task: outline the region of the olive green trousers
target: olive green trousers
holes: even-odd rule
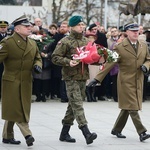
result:
[[[123,132],[122,131],[125,126],[128,119],[129,114],[135,127],[138,134],[140,134],[147,131],[145,127],[143,125],[140,118],[138,111],[134,110],[121,110],[119,115],[114,125],[113,130],[115,130],[119,132]]]
[[[30,131],[28,123],[24,122],[20,123],[16,122],[9,121],[5,121],[3,130],[2,137],[5,139],[10,139],[14,138],[14,131],[13,127],[14,129],[14,124],[16,123],[24,137],[26,137],[28,135],[32,135],[31,131]]]

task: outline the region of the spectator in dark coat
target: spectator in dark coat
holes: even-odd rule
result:
[[[6,21],[0,21],[0,41],[6,37],[7,35],[8,22]],[[4,68],[3,63],[0,63],[0,100],[1,98],[1,81],[2,75]]]
[[[48,34],[51,38],[52,37],[57,33],[57,25],[53,23],[52,24],[51,23],[49,27]]]
[[[43,30],[47,35],[48,33],[48,29],[42,27],[43,25],[42,19],[40,18],[35,18],[34,23],[35,25],[39,27],[40,30]]]
[[[33,35],[38,36],[45,37],[47,41],[44,41],[45,39],[42,40],[44,44],[39,44],[37,43],[40,53],[42,60],[42,72],[38,74],[37,74],[33,72],[34,81],[33,82],[33,95],[36,95],[36,100],[34,101],[38,102],[43,101],[41,102],[46,102],[46,96],[48,97],[50,94],[51,75],[51,62],[48,57],[49,57],[49,53],[47,48],[50,43],[52,42],[52,38],[51,38],[46,34],[44,30],[39,28],[40,27],[35,25],[32,29],[32,31]],[[32,35],[30,35],[30,38],[32,38]]]
[[[68,102],[68,98],[66,92],[66,88],[65,83],[62,79],[62,76],[61,71],[62,67],[60,66],[58,66],[53,64],[52,66],[51,75],[51,98],[53,99],[56,94],[58,98],[61,98],[61,102]],[[68,23],[67,21],[63,21],[60,25],[58,33],[53,36],[54,41],[50,46],[49,48],[51,52],[53,52],[58,42],[63,38],[68,35],[69,35],[69,28]]]

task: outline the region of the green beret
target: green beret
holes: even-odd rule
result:
[[[69,20],[69,26],[71,26],[72,27],[77,25],[78,23],[83,22],[83,18],[80,16],[72,16]]]

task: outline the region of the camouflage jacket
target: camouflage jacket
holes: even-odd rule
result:
[[[59,41],[52,55],[52,62],[57,65],[62,66],[62,76],[63,80],[87,80],[89,77],[88,65],[87,64],[83,64],[83,67],[81,61],[77,66],[71,67],[70,67],[69,63],[72,58],[72,54],[75,54],[76,52],[76,48],[79,47],[85,46],[88,42],[87,38],[82,35],[84,34],[80,34],[74,31],[71,31],[70,35],[65,37]]]

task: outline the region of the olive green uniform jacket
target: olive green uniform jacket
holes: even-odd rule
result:
[[[88,66],[89,65],[80,63],[76,66],[72,67],[70,67],[70,61],[72,58],[72,54],[76,54],[77,52],[76,48],[79,47],[81,47],[87,45],[88,41],[86,37],[83,36],[83,34],[80,34],[74,31],[71,31],[70,35],[65,37],[59,41],[52,55],[52,62],[57,65],[62,66],[62,76],[63,80],[85,80],[89,79],[89,73]]]
[[[16,33],[13,34],[13,35],[3,40],[0,44],[0,63],[3,62],[4,66],[4,70],[2,78],[2,119],[15,122],[29,122],[30,112],[31,103],[32,85],[32,74],[33,66],[36,65],[42,67],[42,63],[40,55],[36,44],[34,40],[29,39],[28,37],[26,42],[21,36]]]
[[[119,69],[118,77],[117,81],[118,99],[119,104],[119,108],[127,110],[139,110],[142,108],[142,104],[143,86],[143,80],[144,76],[142,71],[140,67],[143,63],[147,68],[149,71],[150,63],[150,56],[148,50],[147,44],[141,41],[139,41],[139,43],[137,53],[136,53],[134,48],[132,46],[127,38],[123,41],[123,42],[117,45],[114,50],[120,55],[120,59],[118,59]],[[116,63],[107,63],[103,71],[102,71],[94,78],[101,82],[109,71],[115,64]]]

